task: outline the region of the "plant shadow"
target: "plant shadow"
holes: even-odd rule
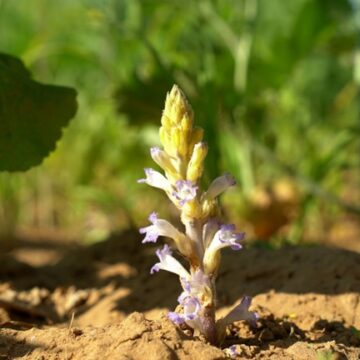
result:
[[[131,230],[119,234],[115,234],[105,241],[88,246],[64,244],[64,249],[60,245],[54,246],[44,241],[44,248],[60,248],[59,252],[60,256],[55,260],[38,266],[32,266],[16,259],[14,252],[3,254],[1,260],[3,265],[0,269],[2,282],[18,292],[28,292],[35,288],[47,289],[50,294],[57,292],[60,297],[70,288],[80,291],[98,292],[96,300],[90,303],[85,299],[76,304],[76,314],[82,315],[109,295],[101,290],[111,285],[112,293],[125,289],[126,293],[114,298],[112,307],[114,311],[128,314],[134,311],[144,312],[159,308],[163,309],[176,307],[176,300],[181,290],[179,283],[175,275],[162,271],[151,276],[149,270],[157,260],[155,253],[156,246],[141,245],[141,238],[137,231]],[[263,249],[252,247],[238,252],[232,251],[223,251],[222,264],[218,279],[218,294],[220,307],[232,305],[244,295],[254,296],[272,291],[288,294],[315,294],[334,295],[360,292],[360,254],[342,249],[319,245],[315,246],[286,247],[279,249]],[[63,316],[50,318],[50,322],[60,322],[69,320],[73,312],[69,311]],[[33,245],[31,241],[26,243],[27,248],[40,248],[38,242]],[[44,302],[47,307],[55,306],[51,299]]]

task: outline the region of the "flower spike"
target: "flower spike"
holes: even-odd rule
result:
[[[224,338],[226,326],[237,320],[246,320],[255,325],[257,318],[257,314],[249,310],[252,298],[245,296],[240,303],[223,318],[216,321],[215,313],[216,303],[215,282],[220,264],[221,248],[230,247],[235,250],[242,249],[245,233],[237,232],[233,224],[225,225],[217,217],[220,212],[217,199],[227,188],[235,185],[235,180],[229,173],[215,178],[206,191],[201,190],[201,178],[204,168],[204,162],[208,149],[207,145],[203,140],[203,129],[193,126],[193,112],[184,94],[176,84],[166,96],[165,107],[161,118],[160,137],[162,147],[152,147],[150,151],[151,157],[162,169],[164,174],[149,168],[145,169],[145,178],[138,181],[163,190],[180,212],[180,218],[185,230],[180,231],[164,219],[159,219],[156,213],[152,213],[149,218],[151,225],[140,228],[140,233],[145,235],[143,243],[156,242],[160,235],[172,239],[177,249],[191,265],[189,271],[174,257],[168,244],[155,252],[159,260],[151,269],[151,274],[163,269],[176,274],[179,278],[183,291],[177,299],[182,309],[178,312],[169,312],[168,318],[177,325],[185,324],[203,335],[211,344],[220,345]],[[235,346],[226,350],[229,355],[234,357],[238,354]]]

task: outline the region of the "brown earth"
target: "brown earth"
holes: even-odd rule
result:
[[[135,232],[128,232],[92,246],[76,246],[69,242],[49,240],[50,236],[28,236],[27,241],[18,241],[12,250],[0,256],[0,359],[29,359],[33,360],[64,359],[82,360],[93,359],[160,359],[226,359],[226,352],[205,343],[202,339],[190,337],[174,326],[166,317],[167,309],[174,309],[180,289],[176,276],[165,272],[150,276],[149,269],[156,260],[153,246],[140,246],[140,239]],[[257,329],[249,328],[247,324],[239,322],[229,329],[223,348],[236,344],[240,359],[360,359],[360,256],[358,252],[323,246],[288,247],[277,250],[254,247],[238,252],[224,251],[221,272],[218,279],[219,316],[234,305],[246,294],[254,297],[252,308],[260,314]]]

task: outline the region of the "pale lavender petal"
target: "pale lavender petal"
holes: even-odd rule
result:
[[[174,323],[179,324],[186,322],[190,326],[194,328],[199,328],[196,324],[201,323],[201,319],[199,317],[199,312],[201,309],[201,305],[199,301],[196,297],[189,296],[186,292],[183,292],[178,299],[179,304],[182,305],[184,313],[180,314],[171,311],[168,315],[169,317]]]
[[[175,312],[169,312],[168,314],[168,318],[177,325],[179,325],[185,322],[184,316]]]
[[[235,230],[235,225],[231,224],[229,225],[222,225],[219,232],[218,233],[218,238],[220,242],[221,243],[226,246],[230,246],[233,250],[238,250],[242,248],[242,246],[240,243],[244,238],[245,237],[245,233],[236,233]]]
[[[160,260],[160,261],[164,261],[165,260],[167,256],[171,256],[172,254],[172,252],[170,248],[166,243],[162,249],[158,249],[156,250],[156,254]]]
[[[201,308],[201,305],[198,299],[190,296],[185,298],[181,304],[182,306],[183,304],[184,312],[184,317],[186,321],[192,321],[196,319]]]
[[[165,236],[174,239],[175,241],[185,236],[180,232],[171,224],[167,221],[162,219],[158,219],[157,215],[154,211],[149,217],[149,221],[153,224],[146,227],[140,228],[139,232],[146,235],[142,242],[144,243],[149,242],[156,242],[159,236]]]
[[[151,225],[152,226],[144,227],[139,229],[140,234],[146,234],[144,240],[143,238],[142,243],[153,242],[154,244],[157,240],[159,236],[159,234],[155,226]]]
[[[150,273],[151,275],[160,270],[160,267],[158,263],[154,264],[150,270]]]
[[[251,304],[251,297],[247,296],[245,296],[241,301],[239,305],[238,305],[233,309],[221,320],[223,324],[228,325],[236,321],[245,320],[249,322],[252,326],[256,326],[256,322],[258,319],[258,314],[254,312],[249,311],[249,308]]]
[[[156,212],[152,212],[149,217],[150,218],[148,218],[151,223],[155,224],[155,223],[158,219],[157,214]]]
[[[189,296],[190,292],[184,291],[178,296],[177,300],[179,304],[182,304],[185,299],[185,298]]]
[[[166,244],[163,248],[156,251],[156,255],[157,255],[160,261],[157,263],[152,267],[150,272],[153,273],[159,271],[160,269],[168,271],[176,274],[181,278],[188,278],[190,275],[186,269],[181,265],[181,263],[172,256],[172,253],[168,245]]]
[[[151,157],[152,157],[155,162],[156,160],[154,159],[157,159],[159,155],[159,154],[163,152],[163,150],[162,150],[158,147],[151,147],[150,150]]]
[[[215,234],[213,239],[205,251],[204,259],[210,259],[214,257],[216,252],[220,250],[225,247],[230,247],[234,250],[240,250],[242,247],[241,241],[245,238],[245,233],[235,233],[235,225],[231,224],[229,225],[222,225],[219,230]]]
[[[153,242],[155,243],[160,235],[158,229],[155,225],[155,223],[157,220],[157,214],[154,212],[150,214],[149,219],[149,221],[154,225],[146,226],[148,227],[143,227],[139,229],[140,234],[146,234],[145,238],[143,239],[142,243]]]
[[[183,180],[178,180],[176,183],[176,189],[172,194],[179,202],[180,206],[182,206],[187,202],[193,200],[196,196],[198,188],[196,184],[191,181]]]
[[[207,286],[208,288],[211,286],[209,277],[200,269],[199,269],[192,273],[189,282],[191,290],[191,293],[195,295],[200,295],[204,290]]]
[[[218,196],[228,188],[235,185],[236,181],[234,177],[227,173],[215,179],[210,185],[208,190],[205,194],[204,197],[208,199],[213,199]]]
[[[188,278],[181,278],[181,284],[184,290],[178,298],[178,302],[181,303],[185,298],[190,296],[193,297],[200,298],[209,291],[209,288],[211,288],[211,283],[209,277],[201,269],[197,269],[194,273],[193,271]]]
[[[151,186],[162,189],[163,190],[167,192],[171,191],[171,187],[170,183],[166,177],[157,171],[154,170],[150,168],[146,168],[144,169],[146,177],[145,179],[140,179],[139,178],[138,183],[146,183]]]

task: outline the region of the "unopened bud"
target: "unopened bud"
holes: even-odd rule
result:
[[[202,142],[201,143],[197,143],[194,147],[193,153],[192,153],[188,167],[187,172],[187,179],[191,181],[196,182],[199,180],[202,175],[204,166],[204,160],[207,154],[208,148],[206,143]]]

